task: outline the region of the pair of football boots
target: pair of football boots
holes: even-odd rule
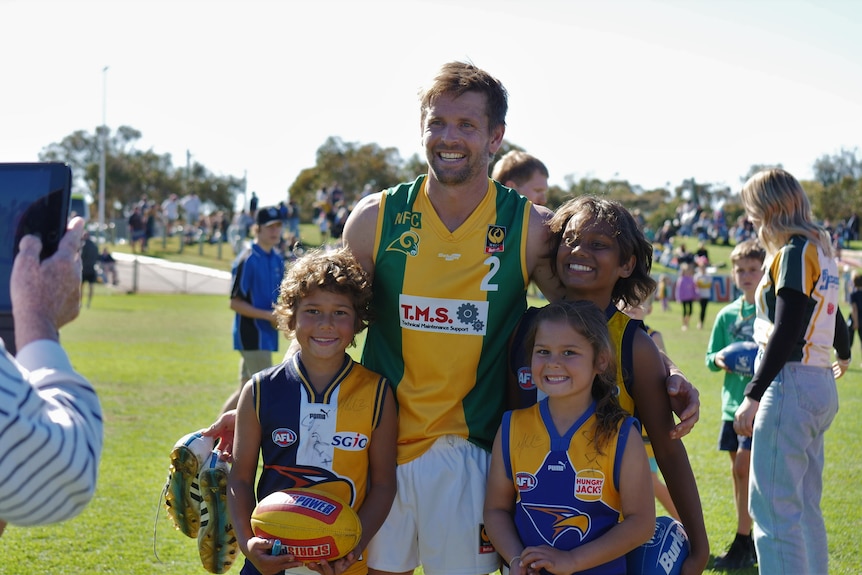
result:
[[[200,557],[205,570],[215,574],[226,573],[237,557],[238,545],[227,508],[227,497],[228,463],[221,459],[221,452],[215,448],[214,439],[195,431],[178,440],[171,451],[169,473],[164,490],[165,503],[168,513],[176,528],[188,537],[197,539]]]

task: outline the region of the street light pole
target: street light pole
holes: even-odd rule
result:
[[[102,71],[103,79],[102,123],[100,131],[100,150],[98,203],[99,233],[99,237],[104,243],[105,239],[105,197],[106,157],[106,133],[107,129],[106,122],[106,82],[108,66],[105,66]]]

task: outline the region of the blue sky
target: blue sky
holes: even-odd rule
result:
[[[91,1],[61,2],[0,0],[0,19],[5,25],[0,40],[0,161],[35,161],[41,148],[79,129],[94,130],[105,112],[108,126],[131,125],[144,133],[140,147],[171,154],[175,165],[185,165],[186,151],[216,173],[248,176],[249,192],[255,190],[265,203],[281,201],[300,170],[314,165],[316,149],[329,137],[398,148],[405,158],[420,151],[417,90],[442,62],[468,59],[501,79],[511,95],[506,138],[546,161],[552,183],[563,185],[566,176],[620,177],[647,187],[681,183],[684,178],[727,184],[736,190],[752,163],[780,163],[800,178],[811,177],[811,164],[822,155],[860,147],[862,131],[862,2],[847,0],[800,1],[500,0],[445,0],[272,2],[258,1]]]

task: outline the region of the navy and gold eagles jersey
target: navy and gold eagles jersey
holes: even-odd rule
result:
[[[507,474],[512,479],[517,495],[514,519],[519,536],[525,546],[548,545],[558,549],[570,550],[596,539],[607,532],[621,520],[621,496],[619,492],[619,471],[629,432],[639,433],[636,420],[628,417],[621,421],[618,434],[599,453],[594,442],[595,424],[595,402],[563,436],[559,435],[551,418],[547,399],[531,407],[508,412],[504,416],[501,430],[503,459]],[[626,574],[625,556],[584,572],[596,575]]]
[[[263,458],[263,469],[257,487],[258,500],[277,490],[295,487],[313,487],[329,491],[358,510],[365,498],[369,471],[369,450],[372,434],[378,424],[389,385],[386,379],[356,363],[346,353],[342,369],[322,394],[318,394],[306,376],[299,352],[283,363],[255,375],[253,380],[255,409],[261,426],[261,450]]]

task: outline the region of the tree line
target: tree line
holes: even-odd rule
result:
[[[152,150],[140,150],[136,145],[143,134],[130,126],[120,126],[115,132],[107,130],[105,134],[105,214],[107,219],[122,218],[126,208],[137,203],[144,194],[160,203],[174,193],[179,197],[196,193],[203,203],[209,203],[215,211],[222,210],[232,214],[236,196],[244,192],[244,182],[242,177],[217,175],[198,161],[175,167],[170,154],[159,154]],[[39,154],[40,161],[57,161],[69,163],[73,172],[73,192],[88,193],[98,201],[97,192],[99,185],[99,166],[101,153],[100,132],[98,127],[93,133],[79,130],[65,137],[62,141],[49,144]]]
[[[129,126],[121,126],[112,132],[106,128],[105,137],[106,146],[105,213],[107,218],[123,217],[123,209],[139,200],[142,194],[160,202],[173,193],[179,196],[195,193],[206,204],[232,215],[237,196],[246,192],[243,177],[218,175],[198,161],[175,166],[170,155],[136,148],[142,132]],[[409,180],[426,171],[426,161],[416,153],[404,160],[397,149],[372,143],[344,142],[340,137],[331,136],[317,149],[315,165],[303,170],[285,191],[298,204],[303,223],[311,221],[317,191],[335,184],[342,188],[349,206],[367,189],[375,191]],[[647,189],[626,180],[603,181],[595,178],[576,178],[570,175],[565,177],[563,186],[552,185],[548,194],[548,207],[554,209],[571,197],[586,194],[599,195],[619,200],[630,209],[640,211],[648,225],[657,230],[666,219],[673,219],[677,204],[689,199],[706,208],[722,203],[727,218],[734,218],[742,212],[736,192],[727,186],[688,179],[670,188]],[[801,182],[810,198],[815,215],[820,220],[843,221],[862,210],[862,159],[857,150],[842,149],[836,154],[825,154],[813,162],[814,180]],[[39,156],[41,161],[64,161],[72,166],[78,191],[88,191],[95,198],[98,187],[101,127],[92,132],[79,130],[44,148]],[[779,166],[753,165],[740,179],[740,184],[759,169]],[[505,140],[498,153],[498,157],[513,149],[523,149]]]

